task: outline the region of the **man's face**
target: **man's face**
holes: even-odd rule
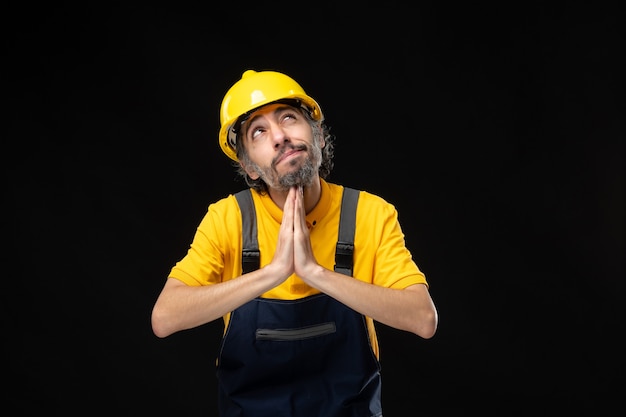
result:
[[[245,170],[252,179],[262,178],[270,188],[286,190],[295,185],[309,186],[318,176],[318,170],[321,163],[321,144],[314,140],[313,132],[308,120],[300,110],[286,104],[274,103],[263,107],[250,115],[244,124],[240,138],[244,143],[249,160],[244,166]]]

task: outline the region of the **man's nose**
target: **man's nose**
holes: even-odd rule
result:
[[[279,124],[275,123],[270,123],[270,133],[273,143],[274,141],[274,146],[278,146],[289,140],[289,139],[285,130]]]

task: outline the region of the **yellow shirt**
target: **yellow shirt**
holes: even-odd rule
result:
[[[419,269],[406,246],[395,207],[380,197],[362,190],[357,205],[353,275],[355,279],[385,287],[401,289],[420,283],[428,285],[424,275]],[[192,286],[210,285],[241,276],[242,226],[241,215],[236,198],[232,194],[208,206],[207,214],[200,222],[187,254],[171,269],[169,276]],[[327,269],[333,270],[343,186],[321,180],[322,189],[320,201],[306,217],[310,230],[311,244],[317,261]],[[282,210],[268,196],[251,191],[256,208],[261,268],[272,260],[282,217]],[[309,286],[294,274],[280,285],[264,293],[261,297],[293,300],[315,294],[319,291]],[[374,351],[378,356],[378,345],[372,320],[368,318],[368,325]],[[228,315],[224,319],[228,325]]]

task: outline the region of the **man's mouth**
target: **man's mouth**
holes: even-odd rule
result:
[[[274,165],[277,165],[282,162],[288,159],[292,156],[298,154],[306,149],[303,147],[292,147],[294,148],[289,148],[283,151],[276,159]]]

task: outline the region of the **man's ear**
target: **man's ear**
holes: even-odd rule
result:
[[[248,168],[245,164],[240,161],[239,162],[239,163],[242,168],[246,173],[252,180],[256,180],[260,177],[258,173],[254,170]]]
[[[319,146],[322,150],[324,148],[326,144],[324,135],[322,134],[320,134],[319,137]],[[320,127],[320,131],[324,131],[323,130],[321,127],[321,123],[318,122],[318,124]]]

